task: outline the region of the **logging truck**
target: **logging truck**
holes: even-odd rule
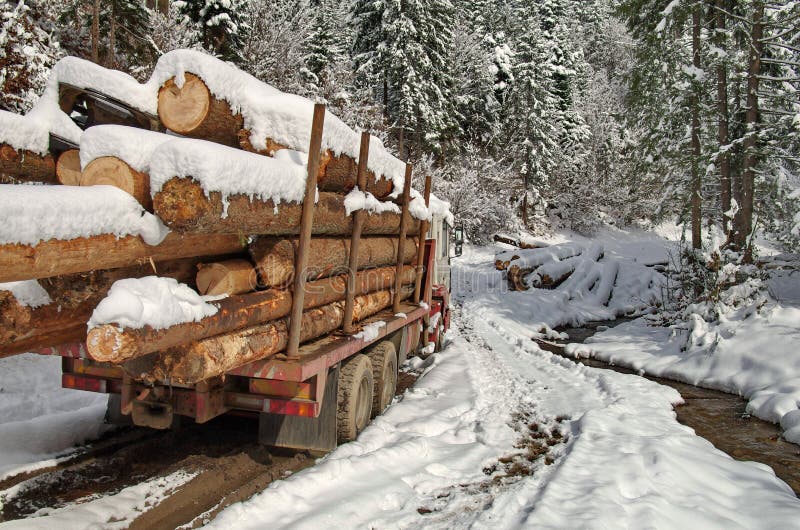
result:
[[[424,243],[420,303],[404,302],[380,312],[363,322],[364,332],[351,336],[338,330],[299,347],[295,355],[280,355],[246,364],[215,378],[188,385],[164,381],[148,382],[135,380],[118,366],[91,360],[83,343],[59,346],[52,352],[62,356],[62,387],[109,394],[107,418],[111,423],[125,423],[158,429],[170,428],[185,417],[201,424],[225,413],[251,414],[259,418],[259,441],[266,445],[326,452],[345,442],[355,439],[371,420],[390,404],[395,394],[398,368],[409,356],[439,350],[450,323],[449,292],[451,227],[445,218],[434,216]]]
[[[352,130],[318,103],[280,92],[218,60],[190,50],[176,50],[160,57],[157,82],[144,85],[76,58],[63,58],[53,70],[58,93],[47,91],[50,147],[43,158],[32,155],[43,147],[23,134],[0,139],[6,163],[0,165],[0,205],[12,218],[26,221],[0,234],[0,282],[23,282],[42,302],[30,305],[12,284],[0,284],[0,356],[29,352],[62,356],[62,387],[108,394],[108,421],[165,430],[188,418],[202,424],[227,412],[259,418],[259,440],[268,445],[325,452],[352,439],[391,403],[396,390],[399,366],[411,355],[439,350],[450,323],[449,303],[452,214],[432,193],[430,177],[426,177],[424,195],[411,188],[411,166],[390,154],[378,139]],[[69,140],[52,132],[68,115],[85,131]],[[25,117],[0,112],[0,124],[32,126]],[[70,223],[48,216],[66,206]],[[454,254],[461,254],[461,230],[456,228]],[[146,318],[135,308],[153,307]],[[30,180],[54,186],[25,186]],[[92,82],[113,94],[87,87]]]

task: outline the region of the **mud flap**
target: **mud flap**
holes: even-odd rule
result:
[[[267,413],[261,413],[259,419],[259,443],[270,446],[326,452],[335,449],[337,445],[337,400],[339,367],[331,368],[327,378],[321,412],[317,418]]]

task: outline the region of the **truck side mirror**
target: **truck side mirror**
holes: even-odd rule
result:
[[[463,224],[460,223],[455,229],[455,243],[458,245],[462,245],[464,241],[463,230]]]
[[[454,257],[460,257],[462,254],[462,243],[456,242],[454,250]]]

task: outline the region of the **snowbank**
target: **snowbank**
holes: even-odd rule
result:
[[[131,235],[140,236],[148,245],[156,245],[164,239],[168,231],[157,217],[145,211],[135,199],[120,189],[109,186],[91,186],[85,187],[67,186],[0,185],[0,209],[3,213],[4,222],[0,224],[0,244],[14,243],[32,245],[52,239],[67,240],[104,234],[111,234],[121,237]]]
[[[26,280],[6,283],[0,283],[0,291],[8,291],[12,293],[16,301],[22,306],[34,308],[48,304],[52,302],[47,292],[40,285],[37,280]]]
[[[150,175],[151,195],[155,195],[167,181],[175,177],[190,177],[199,183],[208,196],[211,192],[221,192],[224,204],[228,196],[234,194],[243,194],[262,200],[271,200],[276,204],[283,202],[303,202],[307,172],[305,167],[286,160],[279,160],[231,148],[203,140],[175,139],[161,145],[154,151],[150,164]]]
[[[757,313],[748,307],[724,317],[719,325],[711,326],[697,317],[689,330],[651,326],[646,319],[639,319],[602,332],[590,338],[582,345],[568,345],[567,352],[577,357],[593,357],[656,375],[741,395],[749,400],[748,410],[760,418],[780,424],[785,429],[784,438],[800,444],[800,312],[800,308],[774,304]],[[684,351],[688,332],[693,335],[689,349]]]
[[[102,125],[88,128],[82,135],[80,141],[80,150],[81,168],[85,169],[86,165],[97,158],[109,156],[116,157],[124,161],[136,171],[148,173],[151,158],[155,149],[167,141],[176,140],[174,136],[132,127],[116,125]]]
[[[164,278],[153,276],[148,277],[123,279],[115,282],[104,299],[96,307],[88,324],[89,329],[106,324],[117,324],[122,327],[138,329],[147,326],[156,329],[164,329],[178,324],[200,320],[217,313],[218,308],[207,302],[221,297],[201,296],[191,288],[172,278]]]

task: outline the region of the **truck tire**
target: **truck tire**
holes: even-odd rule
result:
[[[383,412],[389,405],[394,397],[397,383],[397,357],[395,345],[390,341],[382,341],[370,350],[368,354],[372,364],[372,372],[374,384],[374,389],[372,405],[372,417],[374,418]]]
[[[373,382],[372,365],[369,358],[363,354],[356,354],[342,364],[339,374],[337,398],[337,438],[339,443],[345,443],[356,439],[358,435],[369,423],[372,406]]]
[[[444,336],[445,332],[444,329],[444,325],[440,322],[438,325],[437,333],[437,337],[434,349],[434,352],[438,353],[443,349],[444,345]]]

